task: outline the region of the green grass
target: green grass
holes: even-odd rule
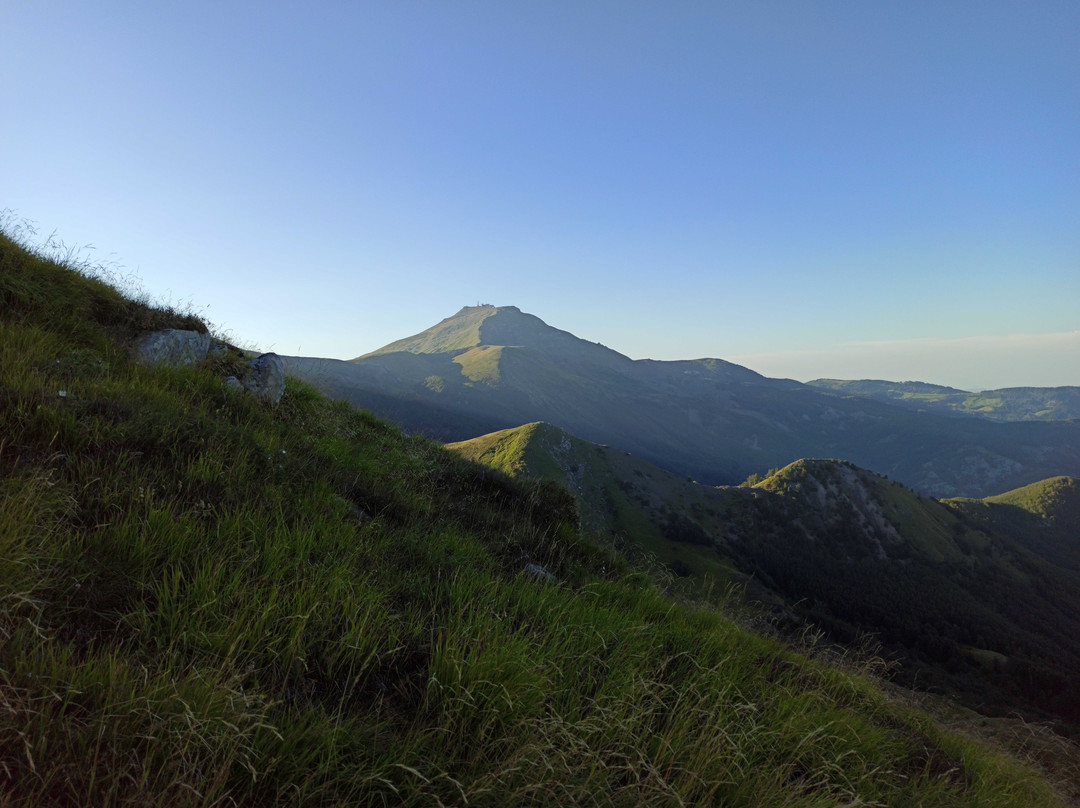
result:
[[[496,346],[479,346],[471,349],[454,357],[453,361],[461,366],[461,373],[474,382],[480,382],[494,385],[500,380],[500,361],[503,348]]]
[[[491,433],[475,440],[451,444],[447,447],[472,461],[481,463],[509,476],[513,476],[522,471],[526,462],[524,453],[533,435],[541,425],[536,423]]]
[[[376,353],[390,353],[401,350],[417,353],[439,353],[466,350],[477,345],[480,340],[480,329],[483,322],[493,312],[493,307],[485,305],[474,307],[467,307],[452,318],[453,324],[448,327],[443,327],[446,321],[417,335],[389,344]]]
[[[292,381],[275,408],[224,386],[229,356],[183,371],[133,365],[125,348],[142,328],[194,325],[187,316],[128,300],[99,283],[4,241],[0,245],[0,806],[412,805],[877,805],[1038,806],[1059,804],[1045,781],[993,751],[942,731],[922,714],[896,707],[865,677],[806,658],[738,628],[714,611],[679,605],[624,560],[580,536],[570,495],[552,486],[515,482]],[[558,579],[549,583],[523,573],[527,563],[540,564]]]
[[[992,504],[1012,505],[1043,518],[1057,518],[1075,523],[1080,515],[1080,480],[1071,477],[1057,476],[996,496],[988,497],[982,501]]]
[[[656,517],[644,504],[646,499],[666,504],[685,492],[685,479],[662,471],[618,450],[584,441],[546,423],[534,423],[492,433],[467,441],[447,444],[447,449],[513,477],[524,475],[558,482],[572,488],[577,495],[583,529],[614,540],[621,553],[634,555],[649,565],[657,563],[676,570],[684,585],[700,596],[717,591],[726,592],[732,581],[742,577],[734,567],[711,548],[671,539],[657,526]],[[630,478],[641,485],[634,490],[625,484]],[[687,503],[681,502],[680,507],[685,511]]]

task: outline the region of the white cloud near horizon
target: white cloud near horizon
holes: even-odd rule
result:
[[[923,338],[886,341],[865,341],[841,343],[828,348],[733,355],[724,358],[769,376],[807,381],[818,378],[857,379],[885,379],[891,381],[922,381],[974,391],[1010,387],[1050,387],[1080,385],[1080,330],[1059,333],[974,336],[958,338]]]

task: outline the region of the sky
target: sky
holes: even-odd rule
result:
[[[554,326],[636,358],[724,358],[774,377],[915,379],[973,390],[997,387],[1080,385],[1080,2],[798,0],[794,2],[436,2],[182,2],[0,0],[0,209],[91,262],[100,262],[159,301],[190,308],[246,348],[349,359],[426,328],[470,304],[514,305]]]

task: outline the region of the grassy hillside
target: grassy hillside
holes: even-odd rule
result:
[[[553,481],[571,491],[577,499],[582,526],[588,531],[602,534],[625,552],[646,552],[685,580],[698,595],[714,590],[724,590],[732,583],[751,588],[756,598],[774,601],[773,593],[755,585],[753,576],[739,571],[729,559],[715,552],[711,538],[704,528],[685,515],[729,510],[726,500],[750,495],[745,490],[730,491],[697,485],[621,450],[585,441],[547,423],[534,423],[485,435],[473,440],[450,444],[446,447],[467,458],[513,476],[523,476]]]
[[[786,619],[792,615],[828,631],[833,639],[856,646],[866,634],[874,635],[901,664],[900,679],[960,696],[967,703],[1000,714],[1018,711],[1032,718],[1056,718],[1080,726],[1080,570],[1077,565],[1076,479],[1059,478],[984,501],[937,502],[873,473],[840,461],[797,461],[743,487],[707,487],[667,473],[621,451],[590,444],[547,424],[534,424],[449,446],[466,456],[509,473],[551,480],[566,486],[578,499],[584,525],[651,553],[682,576],[699,592],[733,583]],[[1022,502],[1039,515],[1008,503]]]
[[[857,380],[818,379],[807,383],[811,386],[846,396],[860,396],[898,404],[915,410],[948,414],[977,416],[996,421],[1039,421],[1074,420],[1080,417],[1080,387],[1068,386],[1049,388],[1020,387],[972,392],[920,382],[894,382],[879,380]]]
[[[453,317],[449,318],[417,335],[396,341],[374,353],[393,353],[403,351],[413,353],[441,353],[468,349],[480,343],[480,327],[492,308],[491,306],[465,307]]]
[[[1080,482],[1075,478],[1058,476],[1000,495],[989,497],[982,501],[992,505],[997,504],[1015,506],[1052,524],[1059,523],[1063,526],[1080,524]]]
[[[851,805],[1046,806],[1062,804],[1042,777],[978,743],[944,731],[924,714],[892,704],[872,682],[742,631],[712,610],[679,605],[617,557],[580,537],[573,501],[555,486],[512,481],[293,382],[274,408],[222,383],[242,359],[229,350],[188,370],[133,365],[125,348],[143,328],[199,325],[187,318],[126,300],[103,284],[36,257],[0,236],[0,768],[0,806],[412,805]]]
[[[964,696],[969,703],[1002,714],[1013,710],[1063,719],[1075,728],[1080,722],[1080,576],[1042,558],[996,521],[979,522],[950,506],[918,495],[877,475],[849,466],[818,461],[798,463],[779,471],[758,486],[784,496],[760,510],[763,542],[743,544],[749,563],[778,572],[777,582],[788,592],[806,598],[811,618],[837,636],[852,636],[851,627],[874,631],[884,644],[902,654],[912,679]]]
[[[980,500],[962,499],[946,500],[945,503],[976,523],[1010,535],[1013,539],[1038,555],[1061,567],[1080,572],[1080,480],[1070,477],[1055,477],[1000,495]]]

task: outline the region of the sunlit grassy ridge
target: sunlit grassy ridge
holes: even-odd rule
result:
[[[448,448],[458,452],[476,462],[480,462],[506,475],[513,476],[525,469],[526,463],[524,453],[537,429],[542,429],[544,425],[539,423],[533,423],[516,428],[494,432],[467,442],[448,444]]]
[[[582,524],[589,530],[603,532],[626,551],[643,551],[674,570],[701,591],[726,588],[733,583],[746,583],[748,579],[712,550],[700,528],[690,542],[676,512],[700,510],[718,502],[717,489],[689,484],[686,478],[658,468],[620,449],[589,443],[547,423],[533,423],[484,435],[469,441],[447,444],[448,448],[472,460],[506,473],[556,481],[568,488],[578,500]],[[672,518],[666,523],[659,513],[667,514]],[[706,542],[695,541],[703,536]]]
[[[466,350],[478,344],[480,339],[480,329],[484,320],[495,307],[484,305],[473,307],[466,307],[454,317],[450,318],[418,335],[391,343],[375,353],[387,353],[402,349],[417,353],[427,353]],[[451,323],[450,327],[445,327],[447,323]]]
[[[1076,478],[1057,476],[998,496],[988,497],[984,501],[991,504],[1014,505],[1031,513],[1047,519],[1058,519],[1072,523],[1080,520],[1080,482]]]
[[[195,325],[190,318],[128,301],[104,285],[34,256],[2,237],[0,263],[0,805],[785,805],[1058,805],[1046,782],[993,752],[939,730],[929,719],[893,706],[863,677],[805,659],[736,627],[713,611],[674,603],[643,574],[578,534],[573,500],[556,486],[514,482],[293,382],[275,409],[221,383],[242,359],[232,352],[190,370],[148,369],[130,362],[125,346],[142,328]],[[525,573],[529,564],[542,566],[556,582]]]
[[[1058,476],[1004,494],[980,500],[958,498],[946,501],[950,507],[979,523],[991,523],[1009,532],[1019,542],[1029,547],[1062,567],[1080,572],[1080,547],[1075,526],[1080,523],[1080,480],[1070,477]]]

